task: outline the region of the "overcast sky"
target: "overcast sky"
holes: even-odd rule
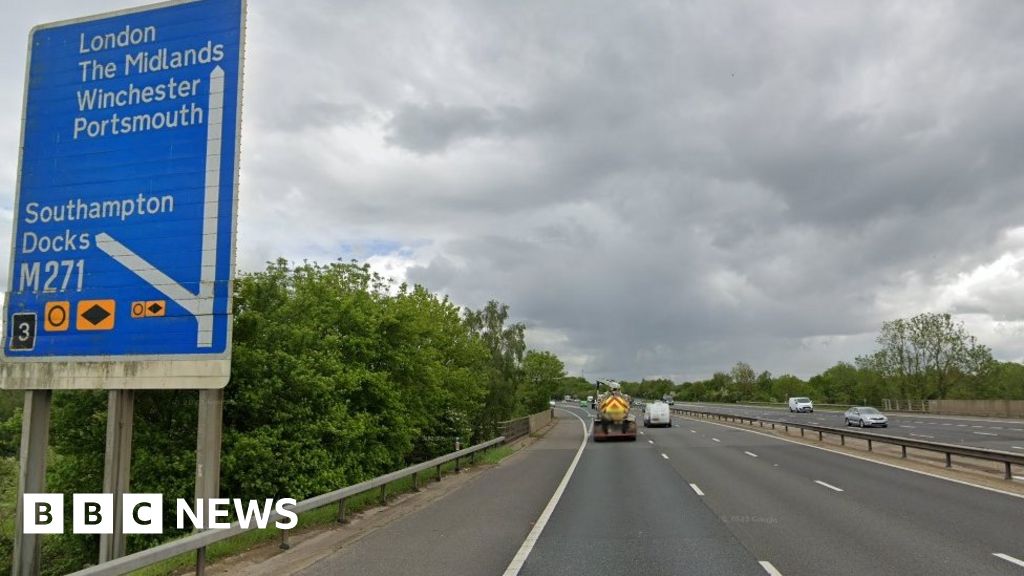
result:
[[[635,379],[642,377],[705,378],[742,360],[761,370],[807,377],[872,349],[881,322],[927,311],[952,311],[999,359],[1021,361],[1024,325],[1024,4],[1016,2],[683,1],[634,3],[615,0],[480,2],[249,0],[237,247],[240,271],[254,271],[278,256],[299,260],[360,259],[388,276],[417,283],[475,309],[493,298],[509,304],[515,320],[526,322],[530,346],[556,352],[574,374]],[[7,3],[0,28],[0,253],[9,254],[27,35],[35,24],[138,5],[124,0],[39,0]]]

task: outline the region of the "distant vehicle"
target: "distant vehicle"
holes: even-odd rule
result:
[[[665,394],[662,398],[662,402],[666,403],[668,405],[673,405],[674,403],[674,398],[669,394]]]
[[[587,408],[588,406],[588,402],[584,399],[580,399],[579,402],[579,407]]]
[[[792,397],[788,399],[789,412],[808,412],[813,413],[813,403],[808,397]]]
[[[669,406],[666,402],[655,402],[646,405],[644,411],[644,423],[645,427],[671,427],[671,416]]]
[[[549,403],[550,406],[552,407],[556,406],[556,404],[555,400],[550,400]]]
[[[872,407],[861,406],[848,409],[844,415],[845,422],[847,426],[856,425],[862,427],[872,427],[876,426],[883,427],[887,427],[888,423],[887,417],[876,409]]]
[[[594,396],[592,395],[588,395],[587,397],[587,401],[592,409],[596,409],[596,400]]]
[[[571,402],[573,399],[571,395],[565,395],[564,397],[564,401],[567,402]]]

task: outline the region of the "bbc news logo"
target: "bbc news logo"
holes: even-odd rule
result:
[[[296,505],[296,500],[291,498],[241,501],[241,499],[211,498],[197,500],[194,505],[184,499],[177,499],[175,503],[176,529],[181,530],[206,529],[226,529],[232,527],[229,518],[233,510],[240,526],[245,529],[251,526],[266,528],[274,517],[274,527],[281,529],[294,529],[298,520],[297,514],[290,509]],[[76,534],[112,534],[114,530],[114,495],[107,493],[72,494],[72,532]],[[164,530],[163,495],[158,493],[127,493],[122,496],[122,530],[124,534],[162,534]],[[65,529],[64,514],[64,494],[38,493],[25,493],[23,501],[23,525],[25,534],[63,534]]]

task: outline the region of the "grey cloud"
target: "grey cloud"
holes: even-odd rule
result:
[[[332,259],[343,241],[375,239],[418,248],[407,276],[470,307],[498,298],[564,356],[589,358],[569,369],[632,378],[648,375],[703,377],[743,359],[758,369],[807,375],[870,350],[880,322],[935,306],[941,286],[1020,247],[1001,243],[1006,231],[1024,222],[1019,154],[1024,145],[1024,80],[1019,65],[1024,48],[1024,6],[971,3],[736,2],[634,3],[609,0],[556,2],[350,2],[250,2],[239,228],[239,263],[252,268],[273,257]],[[983,287],[948,302],[959,313],[1012,322],[1022,316],[1011,284]],[[0,102],[20,102],[20,64],[0,63],[9,84]],[[14,113],[6,114],[4,134],[17,133]],[[23,35],[6,52],[20,54]]]
[[[422,154],[442,152],[460,140],[486,137],[499,132],[507,135],[516,133],[515,121],[521,114],[513,108],[505,107],[493,111],[478,107],[468,106],[419,105],[407,104],[398,110],[388,125],[389,133],[385,142]]]

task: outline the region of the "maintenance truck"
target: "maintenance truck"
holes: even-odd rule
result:
[[[622,392],[620,384],[609,380],[598,380],[599,385],[606,385],[607,391],[596,398],[597,411],[593,425],[593,438],[595,442],[614,439],[618,439],[632,441],[636,440],[637,425],[635,417],[630,411],[630,397]]]

